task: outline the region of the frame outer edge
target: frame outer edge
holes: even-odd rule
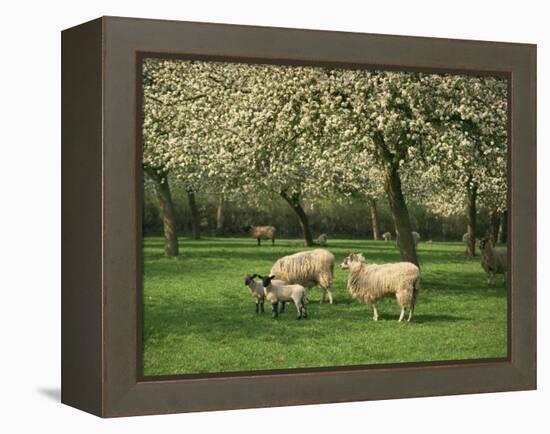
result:
[[[103,371],[101,361],[103,351],[101,330],[102,316],[101,296],[102,292],[101,272],[102,252],[102,193],[101,189],[102,143],[102,72],[102,19],[97,19],[61,32],[62,56],[62,127],[62,211],[62,273],[61,382],[61,402],[96,415],[102,415]]]

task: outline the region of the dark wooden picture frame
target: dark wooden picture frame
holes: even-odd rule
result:
[[[535,389],[536,385],[536,45],[286,29],[104,17],[62,32],[62,402],[103,417],[336,402],[377,399]],[[163,56],[181,55],[204,59],[237,59],[241,61],[315,65],[354,65],[396,70],[487,73],[507,76],[510,84],[509,173],[509,208],[508,351],[507,359],[303,369],[151,378],[141,377],[140,221],[141,155],[138,145],[140,131],[138,99],[140,88],[136,66],[145,52]]]

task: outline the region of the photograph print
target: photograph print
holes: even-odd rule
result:
[[[230,59],[206,59],[142,54],[138,61],[141,192],[142,277],[141,282],[141,368],[143,377],[182,376],[413,363],[508,359],[509,296],[507,291],[509,76],[457,71],[413,71],[352,66],[254,63]]]

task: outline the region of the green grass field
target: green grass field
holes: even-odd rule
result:
[[[163,239],[150,237],[144,239],[144,376],[273,369],[507,357],[507,300],[503,276],[498,276],[495,287],[488,287],[486,276],[479,264],[479,258],[465,258],[462,243],[419,243],[418,254],[422,270],[422,286],[413,323],[397,323],[399,309],[394,299],[388,298],[378,303],[381,320],[373,322],[371,307],[352,300],[346,289],[347,273],[338,266],[349,252],[362,252],[369,262],[382,263],[399,261],[399,254],[393,243],[379,241],[329,240],[328,248],[336,257],[334,305],[320,304],[321,288],[309,290],[308,320],[296,321],[294,306],[290,306],[277,320],[271,320],[269,303],[264,314],[256,314],[254,302],[243,280],[246,273],[267,274],[276,258],[305,249],[299,240],[278,240],[274,248],[267,242],[259,248],[251,238],[209,238],[198,241],[181,239],[179,258],[163,257]]]

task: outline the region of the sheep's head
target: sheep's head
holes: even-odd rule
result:
[[[271,275],[267,276],[263,276],[265,277],[259,276],[261,278],[263,287],[264,287],[264,292],[268,290],[270,288],[271,284],[271,281],[276,278],[275,277],[274,275]]]
[[[249,231],[254,227],[251,225],[245,225],[247,226],[243,226],[243,231],[247,232],[251,232]]]
[[[247,274],[244,279],[244,282],[245,286],[249,286],[252,282],[253,283],[255,278],[258,277],[262,277],[257,274],[252,274],[254,275]]]
[[[344,269],[349,269],[351,264],[353,263],[360,262],[364,263],[368,262],[366,260],[361,253],[350,253],[343,261],[341,264],[341,268]]]
[[[486,237],[482,238],[481,238],[478,243],[481,250],[484,250],[489,242],[489,239]]]

